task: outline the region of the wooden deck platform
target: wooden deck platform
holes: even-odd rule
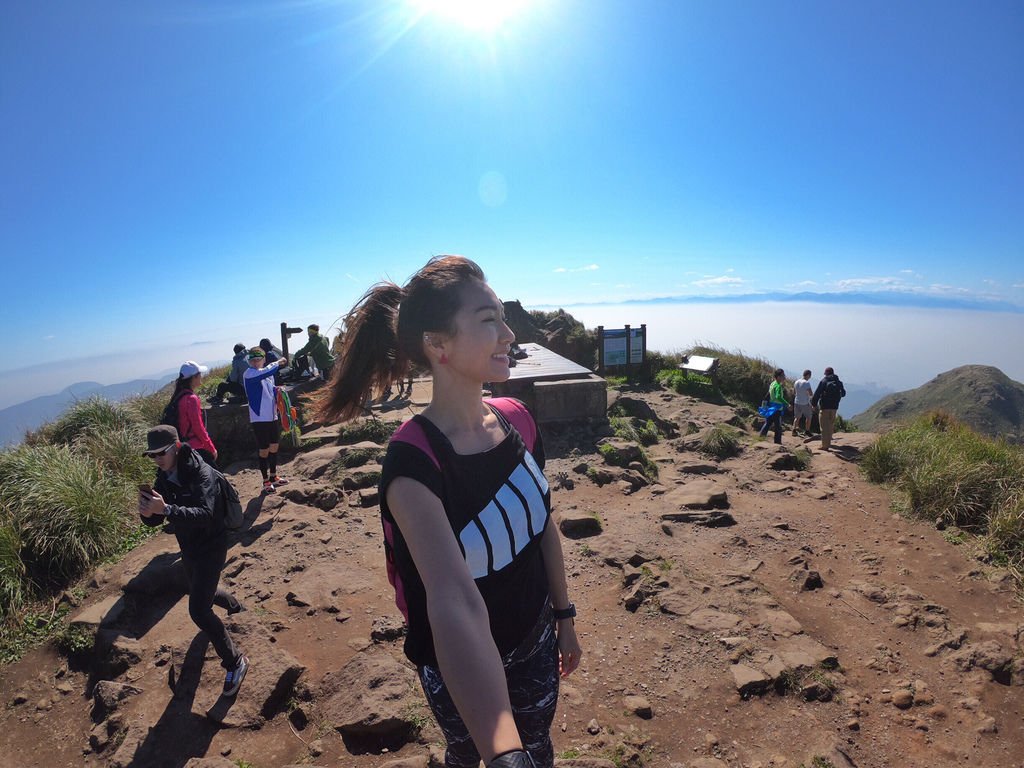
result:
[[[521,349],[527,353],[527,357],[521,360],[516,360],[516,365],[510,368],[510,381],[519,382],[582,378],[589,377],[593,372],[582,366],[536,343],[524,343],[519,345]]]

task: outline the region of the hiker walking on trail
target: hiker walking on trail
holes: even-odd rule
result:
[[[403,376],[411,362],[431,369],[433,394],[427,409],[404,423],[393,436],[383,461],[380,494],[387,569],[408,627],[404,650],[416,668],[429,705],[447,741],[445,764],[448,768],[477,768],[481,757],[489,768],[551,768],[554,759],[550,728],[556,707],[559,678],[576,670],[581,656],[566,579],[558,530],[550,515],[550,490],[542,471],[545,462],[541,436],[528,409],[512,398],[481,399],[482,382],[508,380],[508,351],[515,337],[504,320],[503,307],[476,264],[460,256],[433,258],[403,286],[383,282],[370,289],[347,317],[345,348],[332,382],[319,401],[322,416],[350,419],[363,414],[363,403]]]
[[[760,436],[767,436],[769,429],[774,429],[774,441],[777,445],[782,443],[782,417],[789,405],[786,399],[784,386],[785,376],[784,369],[775,369],[773,380],[769,386],[767,410],[768,414],[765,418],[765,422],[760,431]]]
[[[142,452],[156,464],[157,472],[152,486],[139,486],[138,510],[144,524],[153,527],[172,521],[188,583],[189,613],[196,626],[207,634],[226,671],[223,694],[227,696],[236,695],[249,666],[248,658],[243,655],[212,608],[214,604],[227,610],[228,615],[244,610],[238,600],[220,586],[220,575],[226,561],[228,542],[224,518],[226,502],[214,472],[197,451],[180,441],[176,428],[169,425],[159,425],[148,431],[146,449]]]
[[[245,372],[244,383],[248,401],[250,422],[257,442],[259,467],[263,480],[263,493],[275,493],[276,487],[288,482],[277,474],[277,456],[281,431],[274,380],[274,376],[282,366],[287,365],[287,358],[283,357],[268,364],[264,350],[258,346],[252,348],[248,354],[249,369]]]
[[[200,398],[195,393],[201,383],[203,375],[209,371],[209,367],[187,360],[180,368],[173,395],[160,421],[175,427],[181,438],[200,454],[206,463],[216,467],[218,452],[207,430]]]
[[[796,380],[794,387],[794,398],[793,405],[794,411],[793,436],[798,435],[800,421],[804,421],[804,430],[807,437],[812,437],[813,407],[811,403],[813,392],[813,387],[810,382],[812,371],[804,370],[801,379]]]
[[[821,429],[822,448],[826,451],[830,449],[838,407],[841,399],[847,395],[842,382],[835,374],[832,367],[826,367],[824,371],[825,375],[818,384],[812,399],[812,406],[819,408],[819,418]]]

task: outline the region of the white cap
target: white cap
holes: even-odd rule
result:
[[[209,370],[208,366],[201,365],[193,361],[186,361],[180,368],[180,376],[183,378],[191,378],[197,374],[206,374]]]

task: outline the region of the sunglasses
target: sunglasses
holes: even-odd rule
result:
[[[156,458],[167,454],[175,446],[173,443],[160,450],[154,451],[148,451],[143,454],[150,458]]]

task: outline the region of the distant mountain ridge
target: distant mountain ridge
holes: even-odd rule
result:
[[[860,430],[881,431],[897,422],[906,421],[932,410],[940,409],[950,413],[980,433],[993,437],[1003,437],[1014,443],[1024,443],[1024,384],[1011,379],[995,366],[967,365],[945,372],[918,388],[885,396],[864,412],[853,417],[853,421]]]
[[[162,386],[167,382],[151,379],[137,379],[132,381],[109,385],[103,385],[97,382],[79,382],[69,385],[56,394],[38,397],[0,410],[0,447],[11,446],[20,443],[26,431],[36,429],[43,424],[56,418],[75,402],[97,394],[113,402],[138,394],[151,393]]]

